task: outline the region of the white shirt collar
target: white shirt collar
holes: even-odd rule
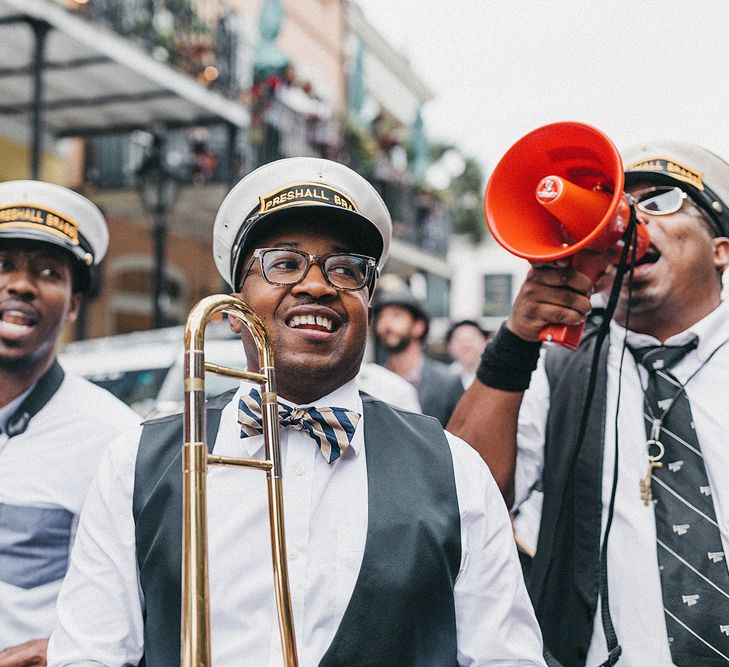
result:
[[[341,407],[355,412],[362,415],[363,411],[362,401],[358,391],[357,380],[354,378],[348,382],[326,395],[312,402],[303,404],[296,404],[279,397],[279,402],[294,407]],[[263,447],[263,436],[254,436],[241,439],[249,456],[253,456]],[[364,444],[363,431],[363,421],[361,418],[347,452],[351,450],[355,456]],[[235,417],[237,421],[238,404],[241,397],[248,395],[252,388],[260,388],[252,383],[243,380],[232,401],[235,411]]]
[[[697,354],[701,361],[706,360],[711,353],[729,338],[729,302],[722,301],[719,306],[710,313],[684,331],[670,337],[662,343],[652,336],[628,330],[627,335],[627,342],[630,347],[637,348],[658,345],[682,345],[688,342],[692,337],[697,336],[698,340]],[[612,332],[616,340],[622,341],[626,333],[626,329],[612,320],[611,325]]]
[[[17,410],[21,404],[30,393],[35,386],[35,383],[27,389],[5,406],[0,408],[0,433],[5,433],[6,431],[7,423],[10,418]]]

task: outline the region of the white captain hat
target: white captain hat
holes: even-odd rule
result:
[[[228,284],[235,290],[241,261],[253,242],[275,222],[290,218],[305,211],[315,211],[318,219],[340,221],[349,231],[354,232],[362,246],[357,250],[376,258],[378,272],[388,259],[392,228],[390,214],[381,197],[370,183],[355,171],[339,163],[325,159],[306,157],[293,157],[279,160],[263,165],[246,176],[231,190],[220,207],[214,223],[213,253],[218,271]]]
[[[80,194],[60,185],[34,180],[14,180],[0,183],[0,238],[20,238],[41,241],[57,245],[68,250],[77,261],[80,268],[78,274],[82,279],[80,289],[85,290],[89,285],[90,267],[99,263],[107,251],[109,238],[106,220],[97,206]]]
[[[688,143],[672,141],[656,141],[631,147],[621,152],[625,168],[625,179],[626,185],[636,184],[642,181],[661,184],[677,185],[685,189],[696,205],[701,208],[713,223],[717,234],[723,236],[729,236],[729,164],[716,154],[702,147]]]

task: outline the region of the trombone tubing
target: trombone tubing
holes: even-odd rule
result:
[[[261,321],[244,301],[228,295],[213,295],[201,300],[189,314],[185,329],[185,351],[183,429],[183,505],[181,663],[184,667],[198,667],[211,665],[206,500],[206,472],[208,464],[234,465],[264,469],[267,474],[269,518],[276,602],[285,667],[298,666],[286,555],[283,508],[283,495],[278,420],[278,407],[272,349],[268,335]],[[206,369],[226,375],[252,380],[262,386],[262,415],[265,449],[265,461],[209,456],[205,439],[205,395],[204,382]],[[242,320],[253,337],[258,353],[261,372],[257,374],[204,363],[204,338],[207,322],[220,311]]]

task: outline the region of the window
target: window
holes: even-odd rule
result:
[[[150,294],[152,293],[152,275],[149,270],[145,269],[131,269],[117,274],[114,279],[114,289],[125,292],[136,292]]]
[[[483,314],[486,316],[507,317],[511,309],[512,299],[512,286],[513,278],[511,274],[488,274],[484,276],[484,307]]]
[[[450,281],[446,279],[432,274],[427,274],[427,306],[431,316],[438,318],[447,318],[449,315],[449,309]]]

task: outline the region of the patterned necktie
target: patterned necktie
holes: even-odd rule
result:
[[[631,351],[635,357],[648,371],[649,377],[644,399],[646,431],[649,440],[658,440],[665,450],[660,467],[654,467],[650,478],[657,533],[657,554],[662,587],[664,610],[673,662],[678,666],[711,665],[726,665],[729,661],[729,574],[712,499],[712,490],[709,483],[688,400],[683,386],[668,370],[698,344],[695,338],[689,344],[679,347],[650,347]],[[652,444],[649,453],[654,456],[661,451],[659,446]]]
[[[291,427],[305,432],[316,441],[325,460],[330,463],[338,459],[351,442],[360,418],[358,413],[340,407],[323,407],[295,408],[279,403],[279,423],[281,427]],[[261,396],[257,389],[253,388],[248,396],[242,397],[239,401],[238,420],[241,427],[241,438],[262,434]]]

